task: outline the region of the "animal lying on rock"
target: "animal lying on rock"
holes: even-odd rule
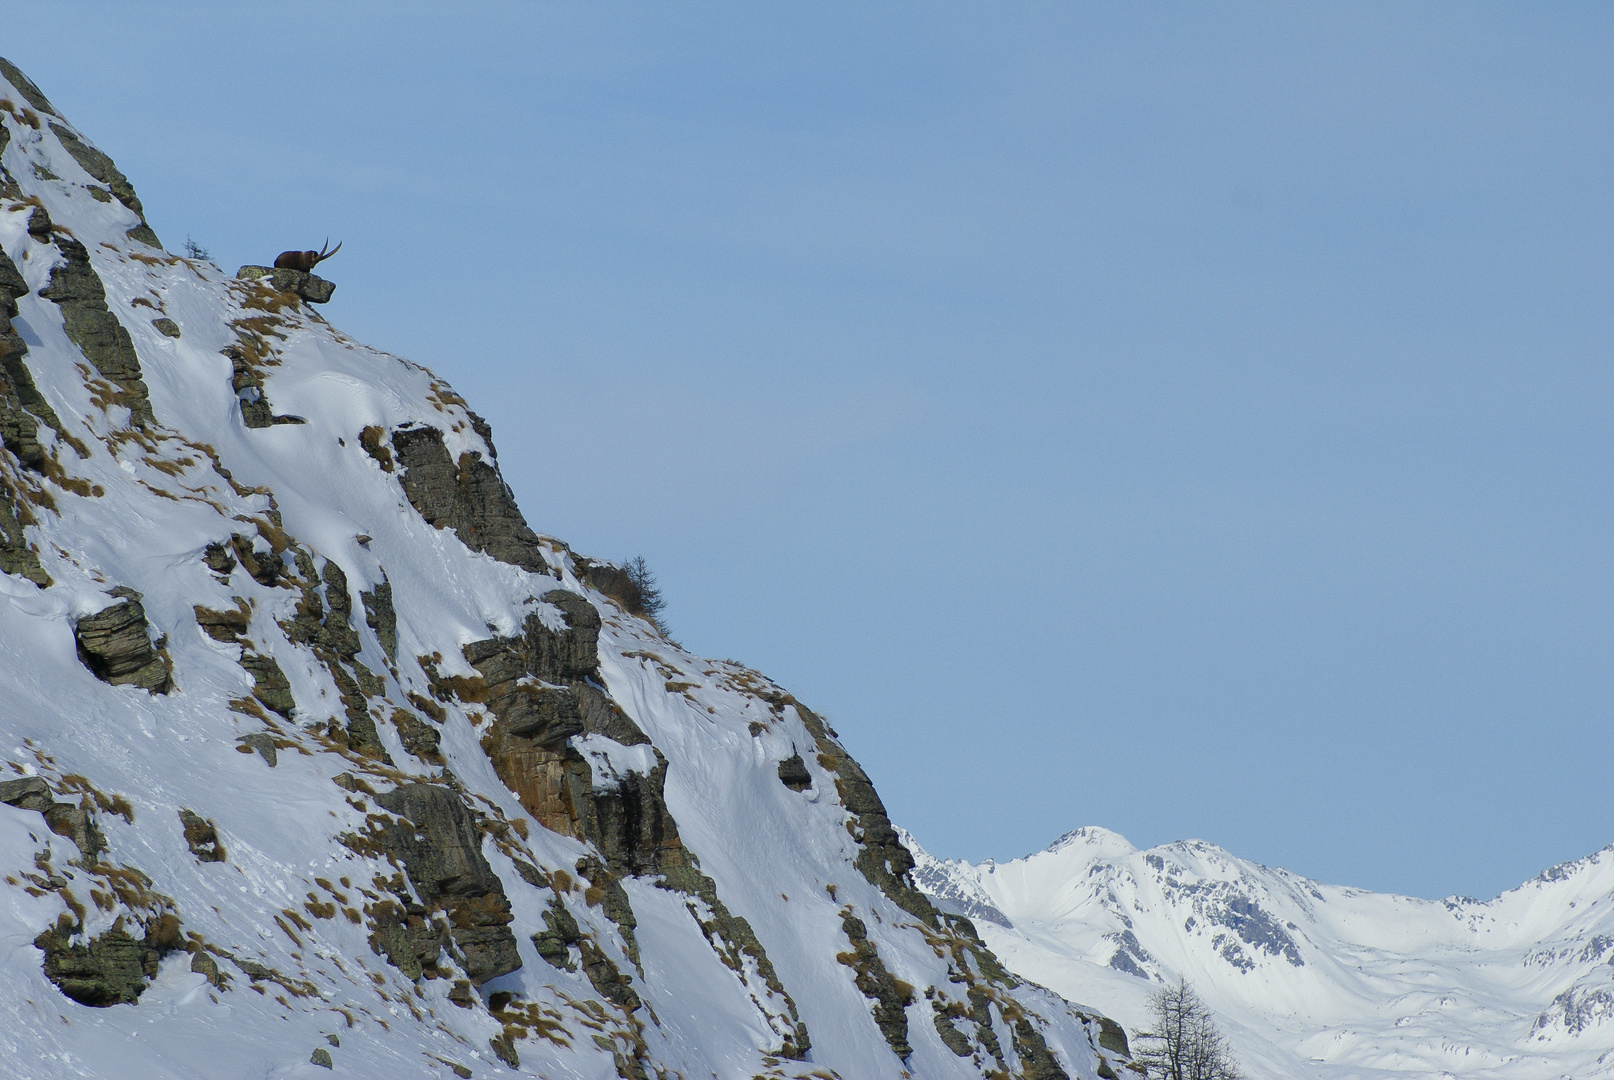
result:
[[[276,257],[273,268],[292,269],[307,273],[312,271],[317,264],[337,253],[343,242],[338,243],[337,248],[327,251],[329,244],[328,237],[321,250],[285,251]]]

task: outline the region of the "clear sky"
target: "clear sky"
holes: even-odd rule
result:
[[[1614,840],[1613,308],[1614,10],[1605,5],[989,4],[51,3],[8,4],[3,50],[129,174],[171,250],[192,236],[229,269],[330,237],[347,245],[324,269],[340,286],[325,315],[354,336],[433,366],[493,422],[505,471],[532,525],[598,557],[646,556],[664,584],[672,630],[691,649],[756,665],[830,717],[899,820],[942,856],[1014,858],[1084,823],[1116,829],[1141,846],[1195,836],[1326,881],[1428,896],[1494,893]]]

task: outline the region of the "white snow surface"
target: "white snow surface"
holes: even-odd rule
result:
[[[1433,901],[1327,885],[1244,860],[1203,841],[1184,841],[1140,852],[1115,832],[1090,827],[1069,832],[1044,851],[1005,863],[937,860],[904,836],[916,859],[915,880],[941,906],[971,916],[995,954],[1014,972],[1074,1000],[1101,1001],[1130,1034],[1148,1025],[1147,997],[1158,986],[1185,978],[1211,1008],[1252,1080],[1382,1080],[1411,1077],[1485,1078],[1489,1080],[1586,1080],[1614,1076],[1614,846],[1554,869],[1489,901],[1455,897]]]
[[[417,658],[441,653],[441,675],[474,674],[460,657],[464,643],[516,631],[547,590],[583,593],[602,613],[600,680],[667,761],[665,796],[683,839],[731,912],[748,920],[812,1037],[807,1061],[775,1059],[784,1006],[749,959],[727,965],[702,927],[692,898],[628,878],[643,969],[628,961],[615,926],[575,886],[562,900],[626,975],[645,1004],[632,1018],[602,1005],[586,977],[548,965],[531,942],[554,893],[522,881],[509,851],[548,871],[573,868],[590,846],[539,827],[498,779],[480,744],[479,707],[449,703],[440,727],[445,764],[487,822],[524,825],[483,847],[510,900],[522,967],[478,989],[513,992],[548,1018],[516,1043],[523,1076],[613,1078],[635,1032],[664,1077],[978,1077],[993,1064],[958,1056],[939,1039],[924,990],[947,985],[948,962],[914,922],[855,868],[851,821],[798,713],[759,698],[781,691],[753,671],[691,655],[578,579],[569,549],[546,540],[551,577],[499,562],[426,523],[358,439],[363,428],[423,424],[443,430],[450,454],[491,455],[459,397],[424,368],[350,340],[307,306],[290,306],[262,327],[273,353],[264,390],[275,411],[307,422],[248,430],[231,385],[232,326],[270,313],[245,306],[255,291],[210,263],[174,257],[127,238],[136,214],[103,197],[46,123],[29,121],[23,95],[0,79],[7,173],[88,249],[112,312],[133,338],[158,426],[137,434],[126,409],[97,394],[89,365],[66,335],[60,306],[38,296],[60,254],[26,232],[30,203],[0,199],[0,243],[29,283],[14,325],[29,346],[23,362],[67,430],[40,434],[57,466],[47,478],[0,454],[4,483],[26,494],[35,520],[25,530],[52,584],[0,574],[0,776],[44,775],[62,800],[78,800],[72,776],[129,806],[129,819],[103,809],[104,865],[138,871],[150,892],[145,912],[101,891],[107,884],[37,812],[0,804],[0,1050],[8,1076],[39,1078],[451,1077],[455,1065],[481,1077],[512,1072],[489,1047],[502,1028],[487,1010],[449,1003],[450,979],[410,981],[369,946],[367,926],[312,914],[307,904],[359,888],[397,868],[342,845],[378,808],[332,783],[338,773],[358,773],[376,789],[444,772],[408,754],[380,708],[378,726],[395,769],[364,760],[308,730],[344,711],[329,671],[276,625],[293,614],[297,590],[259,585],[239,567],[223,582],[202,563],[204,547],[238,533],[255,542],[275,511],[295,543],[346,572],[363,664],[383,678],[387,710],[430,688]],[[70,1000],[45,978],[35,938],[69,909],[62,892],[43,887],[45,855],[85,911],[82,941],[166,905],[192,934],[286,978],[254,981],[220,960],[232,983],[217,990],[174,952],[136,1003],[93,1009]],[[135,589],[171,662],[176,690],[162,696],[97,680],[75,654],[74,619],[109,606],[113,586]],[[914,986],[906,1064],[890,1050],[846,964],[842,909],[856,911],[890,973]],[[247,638],[284,668],[297,702],[295,723],[231,710],[253,690],[238,648],[202,633],[192,608],[233,609],[237,596],[253,605]],[[1013,991],[1069,1076],[1088,1079],[1101,1067],[1090,1016],[1036,985]],[[599,786],[656,767],[651,751],[579,737]],[[386,577],[397,611],[397,663],[390,665],[358,599]],[[200,863],[186,847],[177,813],[184,807],[215,823],[228,860]],[[781,784],[777,764],[799,750],[814,781],[804,793]],[[237,740],[268,729],[281,742],[276,768]],[[998,1018],[995,1032],[1019,1076],[1010,1029]],[[177,340],[152,326],[160,315],[179,324]],[[331,1071],[310,1061],[315,1049],[330,1053]]]

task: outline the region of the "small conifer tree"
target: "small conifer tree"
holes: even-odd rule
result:
[[[662,616],[666,603],[655,577],[643,556],[639,555],[628,561],[624,568],[637,590],[637,612],[652,621],[665,637],[667,628]]]

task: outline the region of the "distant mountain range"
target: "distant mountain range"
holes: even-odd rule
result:
[[[915,881],[941,907],[971,917],[992,949],[1012,971],[1076,1001],[1099,1001],[1133,1033],[1144,1022],[1151,987],[1186,977],[1216,1014],[1252,1080],[1388,1080],[1415,1076],[1505,1080],[1614,1077],[1614,847],[1557,867],[1489,902],[1463,898],[1430,901],[1326,885],[1237,858],[1213,844],[1186,841],[1142,851],[1107,829],[1085,828],[1066,834],[1044,851],[1005,863],[937,860],[904,835],[916,858]]]

